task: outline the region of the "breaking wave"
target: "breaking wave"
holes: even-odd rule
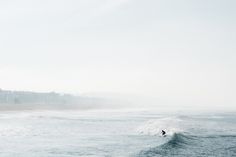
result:
[[[236,143],[236,135],[211,135],[201,136],[191,135],[187,133],[174,133],[165,143],[150,149],[140,151],[138,155],[136,156],[141,157],[164,157],[162,156],[168,157],[177,156],[175,157],[192,156],[204,157],[211,156],[220,157],[225,156],[226,157],[236,156],[235,141]]]
[[[194,144],[194,137],[189,135],[185,135],[181,133],[174,133],[170,139],[165,143],[161,145],[154,148],[152,148],[148,150],[141,151],[138,156],[141,157],[147,157],[164,156],[170,156],[174,155],[179,151],[177,150],[185,149],[185,148],[190,146]]]
[[[193,139],[193,137],[189,135],[189,136],[179,133],[175,133],[170,140],[166,143],[162,145],[161,146],[162,149],[166,149],[179,148],[183,148],[188,145],[193,144],[194,137]]]

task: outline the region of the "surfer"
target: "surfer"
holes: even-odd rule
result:
[[[162,132],[162,136],[166,136],[166,133],[163,129]]]

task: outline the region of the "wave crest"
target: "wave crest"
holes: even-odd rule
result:
[[[194,144],[194,138],[190,136],[185,135],[180,133],[174,133],[170,140],[163,144],[157,147],[153,148],[150,149],[145,151],[141,151],[139,155],[141,157],[148,157],[161,155],[173,155],[179,151],[177,150],[184,149],[188,146]]]
[[[161,146],[162,149],[178,148],[183,148],[187,145],[191,144],[193,139],[193,137],[184,135],[184,134],[179,133],[175,133],[170,140],[166,143],[162,145]]]

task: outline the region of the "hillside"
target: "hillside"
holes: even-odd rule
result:
[[[0,90],[0,109],[2,110],[6,110],[11,109],[9,110],[20,109],[83,109],[88,108],[99,107],[99,104],[101,104],[102,100],[98,98],[84,97],[77,96],[69,94],[62,94],[54,92],[42,93],[37,92],[21,91]]]

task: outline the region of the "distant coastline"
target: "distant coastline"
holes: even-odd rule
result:
[[[24,110],[45,109],[84,109],[95,108],[99,108],[103,101],[103,100],[99,98],[83,97],[70,94],[64,94],[53,92],[47,92],[43,93],[39,92],[21,91],[17,91],[5,90],[0,89],[0,110]]]

